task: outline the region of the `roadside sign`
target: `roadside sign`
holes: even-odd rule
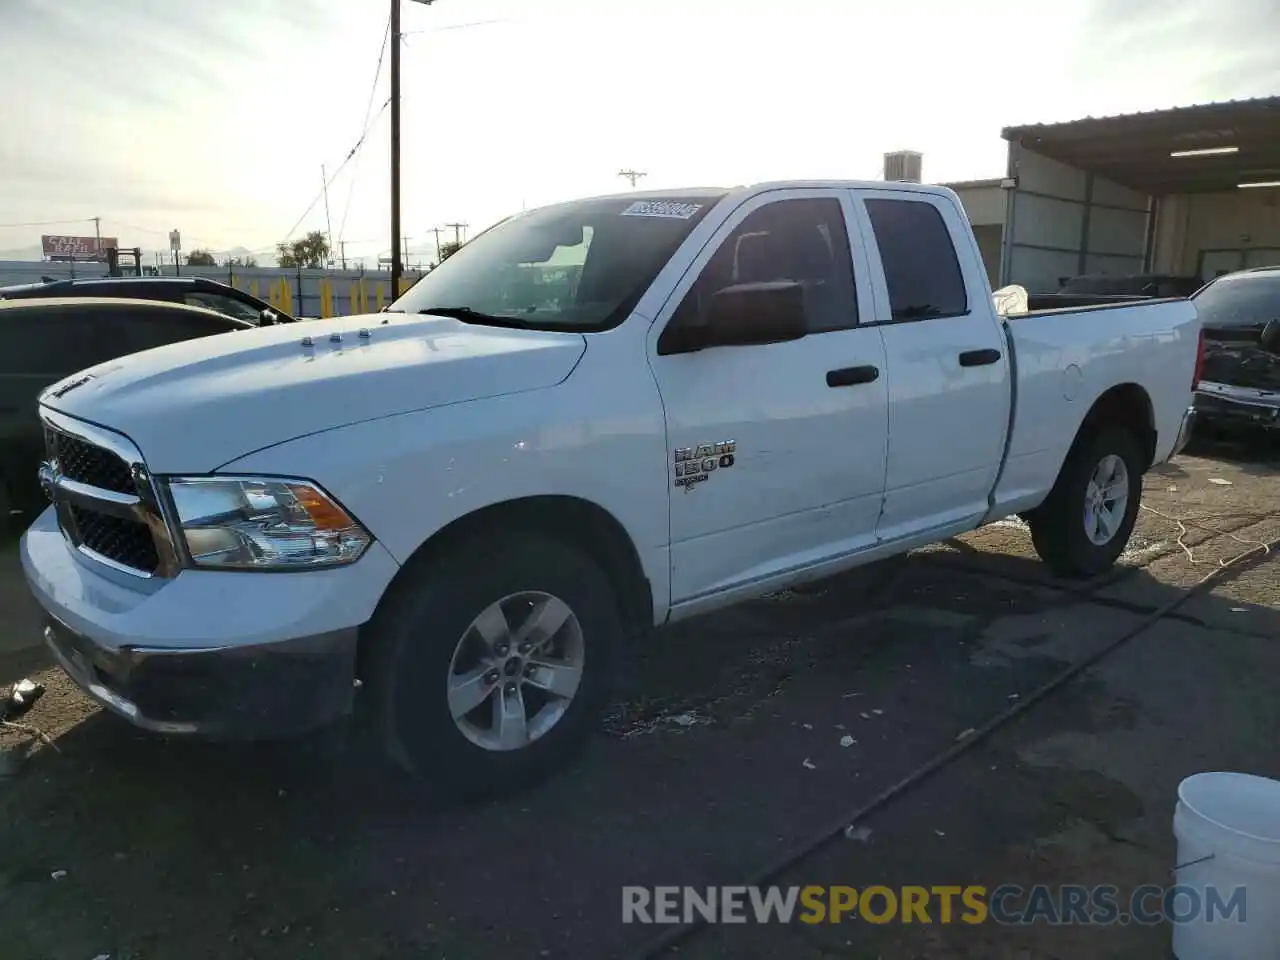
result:
[[[41,235],[42,254],[52,261],[102,261],[106,259],[106,250],[118,248],[118,238],[111,237]]]
[[[180,233],[176,228],[170,232],[169,237],[170,247],[172,252],[176,253],[181,250],[181,242]]]

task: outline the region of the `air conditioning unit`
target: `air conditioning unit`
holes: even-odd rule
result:
[[[884,154],[884,177],[885,181],[909,182],[918,183],[922,182],[922,154],[914,151],[897,151]]]

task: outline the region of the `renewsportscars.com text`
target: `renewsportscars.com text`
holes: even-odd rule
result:
[[[876,924],[1018,924],[1083,925],[1186,923],[1195,921],[1243,923],[1246,919],[1246,889],[1240,886],[1226,892],[1213,887],[1141,885],[1125,897],[1117,886],[1041,885],[1029,887],[1002,885],[997,887],[948,885],[891,887],[879,885],[864,887],[811,885],[783,887],[725,887],[629,886],[622,888],[622,922],[651,924],[712,923],[801,923],[814,924],[859,921]]]

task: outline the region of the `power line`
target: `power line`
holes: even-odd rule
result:
[[[357,154],[374,125],[392,101],[388,98],[365,128],[356,143],[326,182],[323,189],[318,193],[292,227],[285,235],[284,239],[287,241],[311,212],[324,195],[324,190],[331,186],[350,160]]]
[[[497,18],[442,26],[436,28],[401,32],[401,37],[449,31],[493,24],[511,22],[511,18]]]
[[[389,40],[391,23],[389,15],[385,27],[374,77],[371,87],[363,123],[366,129],[369,123],[374,100]],[[351,182],[340,222],[339,235],[339,240],[344,239],[345,226],[353,196],[359,169],[360,156],[358,154],[351,178]]]
[[[93,217],[81,218],[61,220],[38,221],[15,223],[0,223],[0,228],[16,228],[61,225],[77,223],[84,223],[93,222]]]

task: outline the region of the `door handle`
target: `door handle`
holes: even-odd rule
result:
[[[995,349],[980,349],[961,352],[958,357],[961,367],[970,367],[994,364],[1000,360],[1002,355],[1000,351]]]
[[[879,376],[879,368],[873,365],[865,365],[842,368],[829,371],[826,375],[826,382],[829,387],[840,387],[871,383],[877,380]]]

